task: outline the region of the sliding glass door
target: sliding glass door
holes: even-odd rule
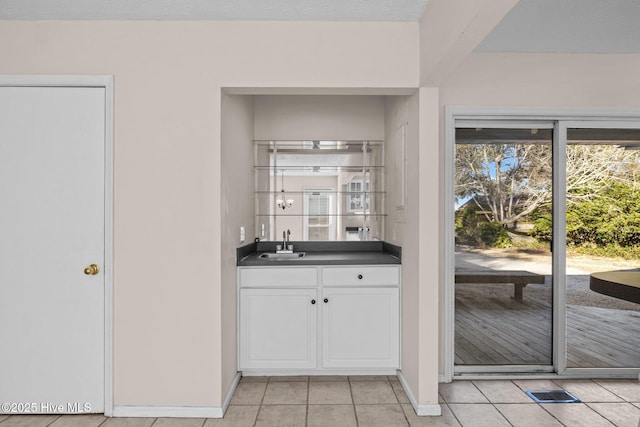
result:
[[[458,371],[465,371],[465,367],[489,367],[487,371],[550,371],[553,360],[553,286],[550,244],[552,237],[552,219],[546,215],[553,211],[552,159],[553,123],[531,123],[461,122],[456,126],[455,141],[455,363]],[[544,229],[539,227],[544,220]]]
[[[509,120],[506,116],[476,120],[468,116],[455,119],[450,193],[453,206],[451,221],[454,263],[448,267],[453,277],[453,290],[446,292],[453,325],[449,327],[451,374],[556,372],[561,375],[637,375],[640,371],[640,193],[640,121],[551,120],[548,116],[539,120]]]
[[[566,134],[565,190],[566,198],[566,303],[565,307],[566,325],[566,367],[594,369],[621,368],[632,369],[640,366],[640,128],[623,128],[621,123],[591,123],[562,123]]]

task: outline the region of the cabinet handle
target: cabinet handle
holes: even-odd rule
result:
[[[312,299],[311,302],[311,304],[316,304],[316,300],[314,299]]]
[[[329,299],[328,301],[328,298],[324,298],[323,302],[324,300],[324,303],[328,303]]]
[[[364,279],[363,278],[363,275],[361,274],[360,274],[356,277],[360,280]]]

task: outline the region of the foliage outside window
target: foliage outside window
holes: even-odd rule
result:
[[[455,175],[455,193],[458,205],[455,216],[456,243],[474,246],[506,247],[511,244],[510,233],[514,233],[523,222],[531,226],[527,234],[541,243],[540,248],[548,248],[552,237],[552,157],[551,130],[511,129],[505,130],[457,129]],[[566,161],[567,245],[591,253],[616,255],[625,252],[624,257],[640,255],[640,157],[639,152],[640,130],[615,130],[569,129]],[[508,138],[497,137],[492,141],[489,134],[503,132]],[[522,140],[520,144],[501,141],[505,139]]]

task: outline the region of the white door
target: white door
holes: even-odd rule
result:
[[[369,368],[399,368],[399,288],[325,288],[323,292],[322,306],[323,366],[334,368],[350,367]]]
[[[299,369],[316,367],[316,351],[317,303],[316,299],[317,291],[313,289],[241,289],[240,300],[240,369]]]
[[[84,87],[0,87],[0,346],[0,402],[16,403],[15,407],[2,407],[2,412],[72,413],[104,411],[104,273],[84,274],[85,267],[95,263],[102,270],[104,262],[105,89]]]

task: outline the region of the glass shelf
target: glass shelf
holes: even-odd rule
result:
[[[257,214],[255,215],[259,217],[270,216],[275,215],[279,217],[281,216],[300,217],[351,217],[358,218],[362,216],[379,217],[386,217],[388,214],[372,213],[358,213],[324,214],[305,214],[291,213],[293,214],[282,213],[282,209],[281,212],[271,213]]]
[[[276,171],[279,176],[282,171],[302,171],[306,170],[313,171],[332,171],[330,172],[349,171],[360,172],[370,170],[380,170],[384,169],[384,166],[369,165],[369,166],[356,165],[342,166],[323,166],[305,165],[287,166],[283,165],[273,166],[262,166],[258,165],[253,168],[259,170],[267,170],[272,172]]]
[[[295,149],[302,150],[318,150],[323,152],[332,150],[345,151],[349,151],[353,152],[362,151],[364,147],[382,146],[385,141],[379,140],[334,140],[330,141],[326,140],[254,140],[255,146],[264,146],[279,150]]]
[[[275,141],[257,140],[255,144],[255,156],[254,160],[256,233],[257,237],[275,240],[282,234],[282,230],[290,229],[295,240],[354,240],[364,238],[384,238],[384,219],[387,215],[384,211],[386,193],[384,189],[384,150],[383,141]],[[285,204],[285,209],[277,204],[283,200],[291,203]]]
[[[387,193],[384,191],[340,191],[324,189],[314,189],[316,190],[302,191],[285,191],[286,194],[297,194],[301,195],[309,193],[331,194],[338,195],[383,195]],[[259,190],[254,192],[257,194],[280,194],[283,192],[280,190],[267,190],[261,191]]]

